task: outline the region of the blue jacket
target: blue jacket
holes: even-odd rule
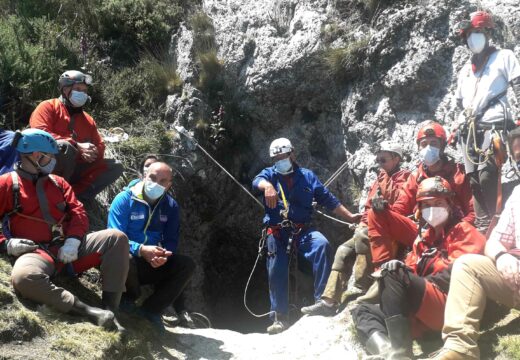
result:
[[[11,144],[14,137],[14,131],[4,130],[0,129],[0,175],[9,172],[13,170],[14,164],[18,161],[19,157],[18,153],[15,148],[12,147]]]
[[[180,227],[179,210],[177,203],[170,195],[166,194],[161,198],[154,208],[151,208],[143,198],[143,182],[141,181],[130,187],[126,188],[115,197],[110,207],[108,218],[108,228],[118,229],[126,234],[129,238],[130,252],[133,256],[138,256],[139,248],[141,244],[146,245],[159,245],[172,252],[176,252],[178,244]]]
[[[288,219],[296,223],[310,223],[313,212],[313,208],[312,204],[314,199],[320,205],[332,211],[340,204],[339,200],[323,185],[312,171],[295,165],[293,173],[284,176],[277,173],[273,166],[265,169],[260,172],[253,181],[253,188],[259,190],[258,185],[262,179],[269,181],[276,189],[279,199],[277,207],[273,209],[267,207],[264,200],[265,215],[263,220],[265,224],[275,225],[283,221],[280,212],[284,207],[280,186],[282,186],[289,208]],[[286,182],[291,179],[294,181],[290,191]]]

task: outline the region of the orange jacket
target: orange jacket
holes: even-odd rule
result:
[[[103,159],[104,155],[105,145],[97,129],[96,123],[90,115],[83,111],[73,115],[75,117],[74,126],[74,133],[69,128],[71,117],[66,107],[59,98],[55,98],[41,102],[32,113],[30,119],[30,124],[31,128],[37,128],[48,132],[57,140],[65,140],[69,142],[73,145],[77,143],[87,142],[91,143],[97,147],[99,154],[99,159]]]
[[[413,214],[416,206],[416,195],[419,183],[426,178],[433,176],[441,176],[449,182],[455,194],[454,203],[459,207],[463,214],[463,221],[473,224],[475,216],[469,178],[465,173],[462,164],[457,164],[452,160],[447,160],[440,171],[431,175],[428,174],[421,163],[417,169],[408,177],[407,181],[403,186],[398,198],[391,207],[392,210],[402,215],[407,216]]]
[[[436,274],[445,270],[460,256],[467,253],[482,253],[484,249],[486,240],[484,236],[472,225],[463,220],[445,228],[440,243],[434,244],[435,237],[434,228],[429,228],[420,236],[415,240],[412,251],[407,256],[404,263],[409,267],[418,275],[423,277]]]
[[[48,203],[51,215],[58,223],[65,213],[67,216],[62,223],[65,237],[74,237],[80,239],[85,235],[89,227],[88,218],[83,206],[77,199],[70,185],[62,178],[56,175],[52,175],[57,184],[47,177],[43,187]],[[45,243],[52,240],[52,235],[48,224],[41,221],[26,218],[16,214],[12,214],[9,220],[9,231],[13,237],[30,239],[38,243]],[[43,215],[39,204],[35,183],[32,179],[27,179],[19,175],[18,177],[20,189],[19,201],[24,215],[43,219]],[[13,184],[10,172],[0,176],[0,219],[3,219],[5,214],[13,210],[14,206]],[[6,236],[0,233],[0,243],[6,240]]]
[[[408,178],[411,174],[410,170],[400,169],[390,176],[389,176],[387,172],[381,169],[376,180],[372,185],[368,193],[367,199],[360,223],[367,225],[368,223],[368,212],[371,208],[371,199],[380,191],[381,196],[391,205],[396,201],[400,190]]]

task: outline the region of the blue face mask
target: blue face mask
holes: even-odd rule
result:
[[[284,159],[280,160],[275,163],[275,170],[280,174],[285,175],[291,173],[292,173],[293,169],[292,168],[292,163],[289,157]]]
[[[149,180],[145,180],[144,185],[144,191],[147,197],[151,199],[152,200],[156,200],[162,196],[165,192],[166,188],[161,185],[155,182]]]
[[[71,104],[75,107],[82,107],[87,101],[89,97],[85,92],[78,91],[72,90],[69,96],[69,100]]]
[[[55,158],[51,158],[48,164],[47,164],[43,166],[39,164],[39,160],[38,162],[38,166],[39,170],[42,174],[51,174],[55,167],[56,163],[57,162]],[[44,155],[43,155],[42,157],[48,157]]]

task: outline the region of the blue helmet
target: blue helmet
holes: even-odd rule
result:
[[[55,140],[48,132],[38,129],[34,129],[30,128],[32,129],[27,129],[21,132],[21,136],[20,136],[16,145],[16,150],[21,153],[43,152],[44,153],[57,154],[59,151],[58,146]]]

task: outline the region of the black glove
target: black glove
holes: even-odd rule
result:
[[[376,212],[380,212],[385,210],[386,209],[388,205],[388,201],[386,200],[381,196],[375,195],[371,200],[371,205],[372,209]]]
[[[400,268],[406,269],[407,268],[405,264],[402,261],[394,259],[395,260],[390,260],[386,262],[381,265],[381,269],[384,270],[391,272],[395,272],[396,271]]]

